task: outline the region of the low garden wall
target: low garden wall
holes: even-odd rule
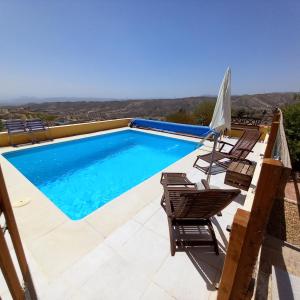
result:
[[[84,123],[64,125],[52,127],[49,128],[48,136],[54,139],[59,138],[67,137],[76,135],[85,134],[106,130],[119,128],[128,126],[129,122],[133,119],[129,118],[125,118],[121,119],[115,119],[111,120],[90,122]],[[31,142],[31,136],[28,134],[21,134],[12,136],[14,144],[22,144]],[[6,131],[5,132],[0,133],[0,147],[4,147],[10,145],[9,137]],[[228,134],[231,137],[240,137],[243,131],[244,127],[233,127]],[[259,125],[258,128],[262,134],[261,139],[259,140],[263,141],[265,137],[269,130],[269,126]],[[41,140],[45,139],[45,134],[46,133],[43,132],[35,134],[36,138]],[[252,126],[247,126],[248,129]]]
[[[49,128],[48,136],[54,139],[59,138],[67,137],[76,135],[85,134],[106,130],[119,128],[126,127],[131,120],[131,118],[126,118],[122,119],[118,119],[92,122],[76,124],[65,125],[52,127]],[[21,134],[17,135],[13,135],[13,140],[15,144],[21,144],[31,142],[31,136],[28,134]],[[4,132],[0,134],[0,147],[8,146],[10,145],[8,133]],[[45,139],[45,133],[41,132],[36,134],[35,135],[37,139]]]
[[[265,125],[253,126],[248,126],[232,125],[232,127],[230,131],[228,132],[228,136],[233,137],[240,137],[244,129],[249,128],[249,129],[253,128],[257,128],[261,133],[260,141],[264,141],[266,137],[270,130],[270,126]]]

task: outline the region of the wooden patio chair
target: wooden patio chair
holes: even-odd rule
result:
[[[194,167],[202,171],[207,174],[209,170],[209,166],[200,166],[197,161],[201,160],[207,162],[209,165],[211,162],[220,166],[225,169],[227,169],[229,165],[232,161],[245,161],[251,164],[252,162],[246,158],[253,148],[260,138],[261,134],[257,129],[246,129],[235,145],[228,143],[229,142],[220,141],[221,146],[219,150],[214,152],[213,156],[213,162],[212,159],[212,153],[197,156],[197,158],[193,166]],[[222,150],[226,144],[231,147],[230,151],[226,152]]]
[[[202,180],[203,185],[206,189],[202,190],[197,190],[186,187],[181,187],[169,186],[163,181],[164,190],[163,207],[167,215],[169,228],[171,256],[174,256],[176,251],[184,250],[188,247],[193,246],[205,246],[212,245],[216,254],[219,254],[218,244],[211,221],[212,217],[222,210],[233,201],[233,199],[240,194],[240,189],[211,189],[206,181]],[[203,235],[209,235],[210,239],[205,239]]]
[[[26,128],[27,128],[29,133],[32,134],[33,141],[37,142],[37,140],[35,134],[39,132],[43,132],[44,133],[47,140],[52,140],[52,138],[50,137],[48,128],[41,119],[29,119],[27,120],[26,121]]]
[[[187,177],[186,173],[166,172],[162,172],[161,176],[160,183],[165,186],[181,186],[195,190],[197,190],[197,186],[196,183],[192,183]],[[161,205],[165,210],[165,204],[164,195],[163,193],[161,200]]]
[[[28,132],[26,128],[25,121],[24,121],[20,119],[11,119],[13,120],[8,120],[5,122],[5,126],[7,130],[9,137],[9,141],[11,146],[16,146],[13,141],[13,136],[15,135],[28,134]]]

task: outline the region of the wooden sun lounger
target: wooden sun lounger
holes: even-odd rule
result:
[[[210,245],[214,247],[214,250],[217,255],[219,254],[218,244],[211,221],[211,218],[232,202],[232,200],[240,194],[240,189],[231,189],[227,190],[221,189],[210,189],[208,184],[205,180],[201,180],[205,188],[204,190],[196,190],[195,188],[168,186],[165,180],[163,181],[164,191],[164,203],[163,207],[167,215],[169,228],[171,256],[175,255],[175,251],[182,251],[191,246],[206,246]],[[205,227],[208,229],[211,239],[207,239],[203,238],[203,231]]]
[[[16,146],[13,141],[13,136],[16,135],[24,134],[28,134],[28,130],[27,132],[25,121],[18,119],[11,119],[13,120],[8,120],[5,122],[5,126],[7,130],[9,137],[10,144],[13,146]]]
[[[199,160],[205,161],[209,164],[212,162],[220,166],[225,169],[227,169],[229,165],[232,161],[246,161],[251,164],[251,161],[247,160],[246,158],[260,138],[261,134],[257,129],[246,129],[235,145],[222,141],[219,142],[221,145],[220,149],[214,153],[212,159],[212,153],[197,156],[197,158],[193,166],[194,167],[206,173],[206,175],[209,170],[209,166],[200,166],[198,163]],[[231,146],[230,152],[222,152],[225,145]]]
[[[44,123],[42,120],[38,119],[28,119],[30,120],[26,120],[26,127],[28,130],[28,132],[32,134],[32,137],[35,142],[37,142],[37,140],[35,134],[39,132],[41,132],[45,133],[45,136],[47,140],[52,140],[52,139],[49,135],[48,128]]]

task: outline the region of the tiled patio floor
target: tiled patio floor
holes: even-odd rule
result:
[[[38,294],[41,299],[158,299],[214,299],[216,295],[215,285],[219,280],[229,235],[225,228],[232,220],[237,207],[249,207],[250,194],[245,204],[245,193],[224,210],[222,217],[216,217],[213,221],[219,243],[221,253],[217,257],[210,247],[194,249],[187,252],[177,252],[173,258],[170,254],[168,229],[166,215],[160,206],[161,188],[159,182],[160,174],[157,174],[109,203],[82,221],[76,222],[68,220],[51,202],[2,159],[2,164],[12,202],[19,197],[31,197],[30,205],[13,209],[16,217],[24,244]],[[187,172],[190,179],[198,183],[206,175],[191,167],[197,153],[211,147],[207,141],[205,147],[190,154],[166,169],[168,171]],[[224,181],[225,172],[212,176],[211,185],[225,188]],[[259,161],[265,146],[265,143],[258,143],[252,156],[252,160]],[[0,293],[3,299],[11,299],[2,278],[0,278]],[[254,189],[257,175],[253,179]]]

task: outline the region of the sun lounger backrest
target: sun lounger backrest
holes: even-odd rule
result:
[[[260,133],[257,129],[246,129],[238,141],[234,146],[230,152],[230,156],[231,155],[242,158],[246,158],[246,157],[253,148],[259,139],[261,134]],[[238,149],[246,149],[249,151],[243,151]]]
[[[26,123],[26,127],[31,131],[45,131],[46,129],[46,128],[42,120],[38,119],[34,119],[30,120],[27,120]]]
[[[14,120],[8,120],[5,122],[5,126],[9,134],[17,132],[26,132],[25,122],[22,120],[16,119]]]
[[[172,202],[172,190],[166,191],[173,207],[174,218],[178,219],[183,218],[200,218],[207,219],[215,215],[231,203],[234,198],[240,194],[240,189],[232,189],[228,190],[220,189],[208,189],[210,190],[192,191],[186,191],[182,192],[179,200]]]

